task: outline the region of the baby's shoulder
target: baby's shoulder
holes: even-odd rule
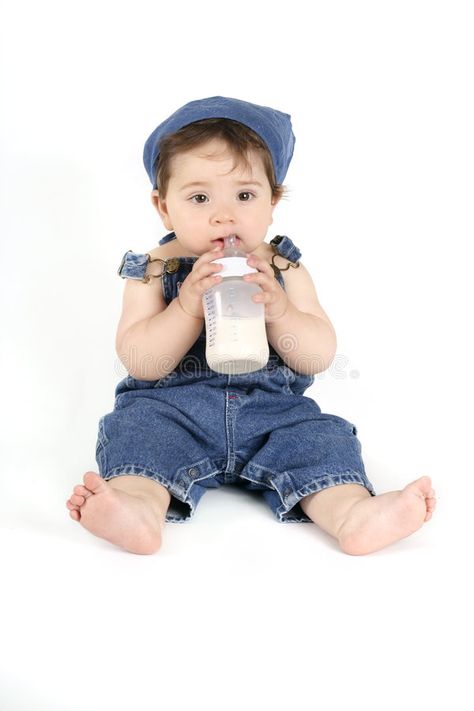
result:
[[[183,257],[182,251],[175,241],[164,243],[166,244],[155,246],[146,253],[149,257],[147,268],[147,274],[157,275],[162,273],[166,261],[178,257]]]
[[[162,245],[155,246],[146,253],[150,255],[150,259],[167,259],[171,257],[178,256],[182,256],[180,253],[179,255],[174,242],[169,242]]]

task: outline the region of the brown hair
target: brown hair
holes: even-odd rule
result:
[[[251,168],[248,156],[249,150],[255,150],[260,154],[267,177],[269,181],[273,198],[281,198],[285,192],[284,186],[276,183],[271,155],[265,143],[258,134],[248,127],[234,120],[221,118],[211,118],[194,122],[180,129],[176,132],[165,136],[161,141],[159,147],[160,152],[156,168],[157,174],[157,188],[163,201],[165,199],[171,174],[171,162],[173,157],[190,149],[216,138],[222,139],[227,145],[235,161],[234,168],[243,165],[247,170]]]

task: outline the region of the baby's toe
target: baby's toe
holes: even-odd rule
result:
[[[90,471],[85,474],[83,478],[84,483],[88,490],[95,494],[101,494],[110,491],[108,484],[97,473]]]
[[[429,496],[429,493],[431,489],[431,478],[425,475],[421,477],[412,483],[418,490],[421,494],[425,496]]]
[[[76,485],[73,490],[76,495],[79,495],[85,498],[86,498],[91,495],[92,495],[92,492],[84,486],[82,485]]]
[[[81,506],[85,503],[85,497],[80,495],[74,494],[72,494],[70,498],[70,502],[76,506],[80,507]]]
[[[428,495],[425,500],[426,508],[426,515],[424,521],[426,522],[430,520],[435,509],[436,505],[435,491],[431,488]]]
[[[71,518],[76,521],[79,521],[80,519],[80,513],[76,510],[71,510],[70,513]]]

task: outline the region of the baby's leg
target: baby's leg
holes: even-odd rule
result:
[[[303,511],[320,527],[336,538],[344,552],[354,555],[361,555],[378,550],[413,533],[431,518],[436,504],[435,494],[429,476],[424,476],[409,484],[403,490],[390,492],[373,497],[363,486],[356,484],[337,485],[312,494],[303,498],[300,502]]]
[[[161,546],[162,534],[166,514],[171,498],[167,489],[156,481],[142,476],[122,475],[106,481],[94,472],[88,472],[83,476],[84,484],[74,487],[74,492],[66,504],[72,518],[80,523],[92,533],[133,553],[148,554],[157,552]]]

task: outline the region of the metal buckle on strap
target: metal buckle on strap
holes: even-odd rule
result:
[[[139,280],[143,283],[149,283],[152,278],[161,278],[164,273],[173,274],[179,270],[180,262],[179,258],[174,257],[166,259],[156,258],[152,259],[150,253],[144,253],[147,260],[145,268],[145,273],[150,263],[161,262],[163,268],[160,274],[146,274]],[[127,255],[134,252],[132,250],[128,250],[123,257],[117,272],[121,278],[128,278],[127,276],[122,274],[124,265],[127,259]],[[133,278],[139,279],[138,276]]]
[[[163,267],[163,269],[161,273],[157,275],[153,274],[145,274],[142,280],[140,280],[144,283],[149,283],[152,278],[160,278],[162,277],[165,270]],[[146,253],[145,257],[146,256],[148,257],[147,268],[150,263],[160,261],[164,267],[166,266],[166,260],[164,260],[160,258],[151,259],[150,254]]]
[[[164,273],[173,274],[178,271],[180,264],[180,259],[175,257],[164,260],[160,258],[151,259],[149,254],[146,254],[148,261],[147,266],[152,262],[158,261],[162,263],[163,267],[162,272],[158,275],[151,274],[145,275],[142,281],[145,283],[149,282],[151,278],[159,278],[163,277]]]
[[[145,269],[145,273],[150,263],[155,262],[161,262],[163,266],[162,272],[159,274],[146,274],[139,280],[143,283],[149,283],[152,278],[161,278],[165,272],[171,274],[175,272],[179,269],[179,259],[173,258],[165,260],[158,258],[151,259],[151,255],[147,252],[144,256],[147,258]],[[130,278],[125,275],[122,274],[124,265],[127,259],[127,255],[134,252],[132,250],[128,250],[123,257],[117,272],[121,278]],[[138,276],[133,278],[139,279]]]
[[[273,269],[275,278],[277,278],[277,274],[283,271],[287,271],[290,267],[294,268],[298,268],[300,265],[299,261],[295,262],[291,262],[288,258],[281,254],[273,243],[270,243],[272,248],[273,254],[272,260],[270,265]],[[279,256],[288,261],[288,265],[283,268],[279,268],[274,262],[277,256]]]

